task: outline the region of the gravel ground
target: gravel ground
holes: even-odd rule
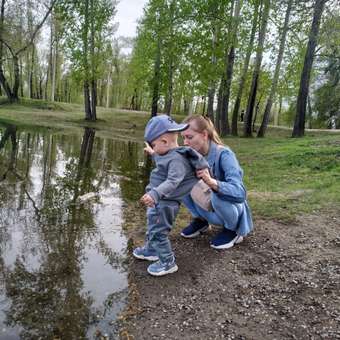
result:
[[[240,244],[228,250],[217,251],[209,247],[209,239],[217,230],[211,230],[198,238],[190,240],[181,238],[177,232],[172,234],[172,242],[179,268],[179,272],[160,278],[154,278],[147,274],[146,269],[148,263],[131,258],[129,279],[130,285],[129,304],[121,318],[121,339],[278,339],[340,339],[340,213],[333,213],[326,216],[314,215],[305,216],[293,224],[286,225],[273,221],[256,219],[254,232]]]

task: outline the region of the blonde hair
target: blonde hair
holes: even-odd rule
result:
[[[213,141],[215,143],[219,145],[224,145],[224,144],[221,139],[212,122],[208,117],[200,115],[189,115],[184,121],[184,123],[188,123],[195,122],[195,129],[192,125],[191,127],[192,129],[200,133],[201,133],[205,130],[207,131],[209,139]]]

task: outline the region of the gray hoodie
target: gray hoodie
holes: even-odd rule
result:
[[[150,181],[146,188],[146,191],[154,200],[156,204],[162,199],[175,200],[179,201],[189,193],[198,180],[195,174],[196,170],[210,167],[203,156],[193,149],[189,147],[179,147],[172,149],[164,155],[155,155],[153,158],[157,167],[151,171],[150,177]]]

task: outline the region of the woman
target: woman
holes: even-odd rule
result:
[[[191,147],[203,155],[208,161],[210,168],[197,171],[197,176],[203,180],[212,190],[212,195],[211,200],[213,211],[206,211],[194,202],[190,195],[184,198],[183,202],[189,210],[193,217],[192,221],[187,227],[182,230],[181,235],[186,238],[193,238],[198,236],[208,228],[209,224],[219,225],[224,227],[222,231],[211,240],[211,247],[218,249],[227,249],[241,242],[244,236],[248,234],[253,228],[253,224],[250,209],[246,200],[246,190],[243,184],[243,172],[234,154],[229,148],[224,146],[218,135],[211,121],[207,117],[193,115],[188,117],[185,121],[190,127],[181,133],[184,141],[184,145]]]

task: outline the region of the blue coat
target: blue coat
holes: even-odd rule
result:
[[[237,234],[244,236],[250,232],[253,228],[253,223],[250,209],[246,199],[246,190],[243,183],[243,171],[240,166],[233,151],[227,147],[218,145],[213,142],[211,142],[208,155],[205,157],[208,161],[209,165],[212,170],[213,176],[217,181],[218,185],[218,192],[213,192],[214,199],[219,201],[218,206],[223,206],[223,201],[227,201],[233,204],[243,204],[243,210],[240,216],[236,230]]]
[[[156,166],[152,171],[150,175],[150,181],[146,188],[146,191],[154,200],[157,204],[161,199],[180,201],[185,196],[189,194],[192,188],[197,182],[198,180],[195,174],[195,169],[201,169],[208,168],[207,162],[201,154],[189,147],[177,147],[172,149],[164,155],[155,155],[153,156]]]

